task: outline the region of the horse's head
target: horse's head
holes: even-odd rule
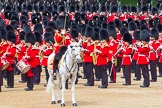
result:
[[[72,57],[73,56],[77,63],[80,63],[82,61],[81,52],[81,47],[80,43],[74,42],[76,43],[72,43],[69,47]]]

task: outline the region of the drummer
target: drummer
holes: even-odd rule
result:
[[[24,37],[25,37],[25,32],[23,31],[22,30],[19,34],[20,43],[16,46],[18,56],[17,59],[18,61],[22,60],[23,56],[25,56],[26,48]],[[21,74],[21,81],[20,79],[19,83],[25,83],[26,81],[26,74]]]
[[[25,42],[27,47],[26,51],[26,55],[22,58],[25,60],[27,60],[31,68],[30,69],[26,74],[27,74],[27,87],[23,90],[28,91],[29,91],[33,90],[34,84],[33,86],[34,78],[34,73],[33,75],[35,63],[34,59],[36,56],[36,55],[35,51],[36,53],[35,49],[33,49],[32,45],[36,44],[35,43],[35,39],[36,41],[34,34],[31,32],[29,32],[25,34]]]

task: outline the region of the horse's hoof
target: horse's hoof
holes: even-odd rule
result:
[[[52,101],[51,104],[56,104],[56,101]]]
[[[57,103],[61,103],[61,100],[58,100]]]
[[[77,106],[77,103],[73,103],[72,106]]]
[[[65,107],[65,103],[61,103],[61,107]]]

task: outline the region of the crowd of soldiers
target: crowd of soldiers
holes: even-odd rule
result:
[[[135,6],[130,6],[110,5],[106,3],[102,6],[98,1],[91,5],[86,0],[81,7],[77,4],[71,4],[68,2],[59,2],[53,1],[51,2],[45,2],[41,4],[24,3],[16,2],[12,4],[6,3],[1,6],[0,29],[0,54],[1,60],[0,65],[1,69],[0,76],[0,91],[3,84],[3,78],[7,80],[6,88],[14,88],[14,74],[21,74],[21,78],[20,83],[27,83],[26,91],[33,90],[35,84],[40,84],[41,78],[42,66],[45,70],[46,80],[47,83],[49,77],[47,60],[50,54],[53,53],[57,55],[62,47],[70,45],[70,42],[82,40],[82,54],[83,60],[82,65],[84,74],[83,78],[87,79],[87,83],[83,86],[94,86],[94,81],[101,81],[99,88],[108,88],[108,83],[116,83],[116,73],[123,70],[123,78],[125,78],[125,83],[122,85],[131,85],[131,71],[135,72],[135,81],[141,80],[141,72],[144,79],[143,84],[139,87],[149,87],[151,82],[157,82],[157,72],[159,72],[159,77],[162,77],[162,54],[161,50],[162,36],[162,14],[161,7],[153,7],[150,9],[147,7],[140,7],[140,9]],[[56,77],[58,67],[58,63],[53,63],[53,76]],[[110,77],[110,81],[108,81],[108,76]],[[159,67],[158,71],[155,67]],[[149,71],[149,67],[150,65],[150,73]],[[149,79],[151,74],[151,80]]]

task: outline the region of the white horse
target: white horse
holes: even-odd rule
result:
[[[80,63],[82,59],[81,56],[81,48],[80,43],[75,42],[68,46],[68,47],[65,53],[62,57],[60,61],[59,72],[57,73],[58,79],[58,86],[57,99],[57,103],[61,103],[62,108],[64,105],[65,107],[64,96],[65,88],[65,84],[67,79],[71,78],[71,84],[72,100],[72,104],[73,106],[77,106],[77,104],[75,98],[75,83],[77,75],[78,70],[79,66],[78,68],[78,63]],[[51,69],[47,70],[49,71],[50,77],[47,85],[47,89],[48,91],[52,91],[52,100],[51,104],[56,104],[56,99],[54,93],[54,82],[53,77],[51,73],[52,73],[52,70]],[[49,56],[48,61],[49,65],[51,64],[50,61],[54,56],[54,54],[53,54]],[[61,87],[62,89],[62,98],[60,97]]]

